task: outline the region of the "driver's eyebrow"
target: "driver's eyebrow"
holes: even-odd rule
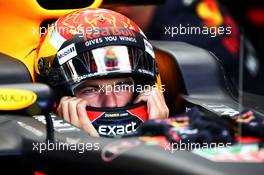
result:
[[[81,85],[81,86],[77,88],[77,91],[83,90],[87,88],[99,88],[99,85],[95,84],[85,84]]]
[[[127,81],[122,81],[114,83],[117,85],[128,84],[133,84],[133,81],[129,80],[125,80]]]
[[[88,87],[90,88],[91,87],[98,88],[99,86],[100,85],[87,84],[88,85],[84,85],[84,86],[80,88],[84,89]]]

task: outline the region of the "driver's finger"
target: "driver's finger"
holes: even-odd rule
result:
[[[161,92],[156,92],[159,90],[154,90],[148,93],[144,93],[140,94],[134,102],[135,103],[139,103],[137,102],[143,101],[147,102],[148,113],[149,115],[149,119],[166,118],[168,117],[168,110],[167,106],[162,97],[163,96],[161,96],[157,94]]]
[[[86,109],[87,103],[85,100],[80,101],[77,105],[77,111],[82,128],[90,135],[95,137],[99,137],[99,135],[89,119],[87,115]]]
[[[57,111],[56,112],[58,116],[63,117],[62,114],[62,101],[64,101],[68,99],[69,97],[70,96],[65,96],[61,98],[59,104],[57,108]]]
[[[155,101],[151,95],[140,94],[134,102],[135,103],[137,103],[143,101],[147,102],[147,107],[148,111],[149,119],[157,118],[157,114],[158,115],[156,111],[159,111],[156,109],[158,109]]]
[[[68,106],[69,100],[72,98],[68,97],[70,98],[66,98],[62,100],[61,101],[61,109],[62,115],[61,115],[64,119],[65,120],[68,122],[70,122],[70,119]]]
[[[156,101],[157,106],[159,109],[160,114],[159,118],[168,118],[169,112],[168,108],[165,102],[165,99],[163,95],[159,89],[155,88],[154,90],[153,88],[152,95],[153,96],[155,101]]]
[[[80,124],[80,123],[77,112],[77,104],[83,99],[74,98],[73,97],[69,103],[69,107],[68,105],[69,111],[70,123],[76,126],[77,127],[81,127]]]
[[[162,109],[160,105],[159,106],[159,102],[157,96],[155,94],[151,94],[153,95],[149,96],[148,105],[149,103],[148,107],[149,113],[149,119],[152,119],[163,118],[162,113]]]
[[[148,92],[144,93],[142,93],[138,95],[136,99],[135,99],[133,103],[135,104],[140,102],[143,101],[147,102],[148,100],[148,96],[151,94]]]

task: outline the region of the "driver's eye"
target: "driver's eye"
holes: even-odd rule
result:
[[[82,91],[81,89],[81,94],[87,95],[91,95],[96,94],[99,92],[100,88],[98,87],[88,87],[84,88]]]

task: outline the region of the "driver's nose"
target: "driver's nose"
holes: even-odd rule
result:
[[[117,99],[115,94],[112,90],[111,92],[104,93],[101,97],[102,107],[110,107],[114,108],[112,107],[117,107]]]

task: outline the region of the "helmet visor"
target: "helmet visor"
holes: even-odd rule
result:
[[[124,74],[135,74],[147,76],[152,79],[155,79],[156,70],[156,66],[155,59],[149,54],[143,50],[138,48],[127,46],[117,45],[119,46],[107,46],[99,48],[84,52],[78,55],[61,65],[58,69],[58,77],[59,79],[55,85],[63,84],[67,84],[69,85],[81,82],[82,80],[92,78],[98,78],[109,75],[118,76]]]

